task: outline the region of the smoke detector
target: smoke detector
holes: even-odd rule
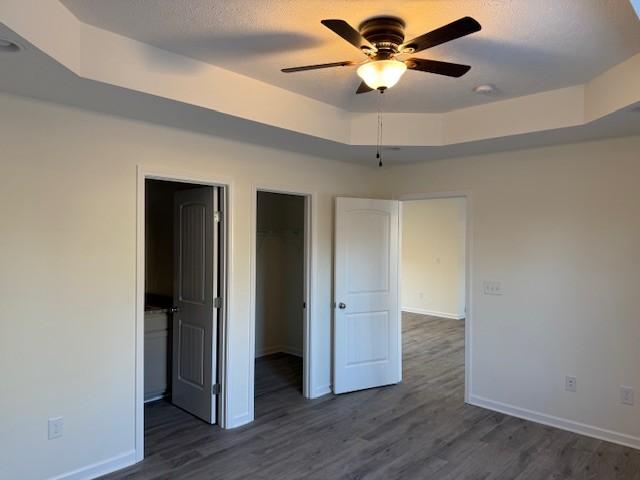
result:
[[[479,85],[473,88],[473,92],[479,94],[484,95],[488,95],[493,93],[497,90],[496,89],[493,85],[489,84],[482,84],[484,85]]]
[[[0,39],[0,52],[8,53],[12,53],[20,51],[22,48],[20,45],[7,39],[1,38]]]

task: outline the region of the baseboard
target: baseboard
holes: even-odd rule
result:
[[[160,400],[168,396],[168,394],[166,393],[158,393],[160,394],[155,394],[148,398],[144,399],[144,404],[154,402],[158,400]]]
[[[332,392],[331,386],[332,385],[328,384],[327,385],[321,386],[314,389],[311,393],[311,398],[314,399],[323,396]]]
[[[303,357],[303,354],[302,349],[284,345],[286,346],[281,346],[281,348],[280,352],[288,354],[299,357]]]
[[[640,438],[625,434],[577,422],[518,407],[508,404],[492,400],[481,396],[471,395],[468,402],[473,405],[527,420],[602,440],[637,449],[640,449]]]
[[[411,307],[402,307],[401,310],[405,312],[426,315],[450,319],[461,320],[466,317],[457,314],[442,312]]]
[[[240,427],[248,424],[254,421],[254,417],[248,412],[240,414],[228,421],[225,429],[232,429]]]
[[[256,359],[264,356],[271,355],[277,353],[284,353],[300,357],[304,356],[302,350],[297,348],[284,345],[277,345],[279,346],[270,347],[256,352]]]
[[[132,465],[136,463],[136,459],[135,451],[131,451],[126,453],[116,456],[102,462],[98,462],[60,475],[54,477],[50,477],[50,480],[88,480],[96,478],[116,471]]]
[[[280,346],[274,346],[276,347],[271,347],[260,350],[256,350],[255,355],[256,358],[258,358],[280,352]]]

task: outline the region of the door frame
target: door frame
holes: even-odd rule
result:
[[[229,355],[227,322],[231,300],[232,262],[232,204],[232,182],[227,179],[170,170],[152,168],[138,165],[137,170],[136,244],[136,274],[135,345],[135,407],[134,411],[135,421],[134,429],[135,463],[144,459],[144,314],[145,290],[145,180],[149,179],[165,181],[187,183],[196,185],[221,187],[223,202],[222,210],[223,227],[220,239],[223,243],[222,254],[219,265],[223,270],[221,292],[223,306],[219,311],[218,364],[217,368],[220,386],[220,393],[217,398],[218,424],[221,428],[227,428],[228,422],[227,414],[228,410],[227,368]]]
[[[473,238],[471,234],[473,225],[472,210],[472,197],[470,192],[466,191],[450,191],[446,192],[424,193],[398,195],[394,195],[392,199],[400,201],[400,247],[402,245],[403,202],[410,201],[429,200],[433,200],[453,198],[465,198],[465,311],[465,371],[464,402],[470,404],[471,388],[473,375],[472,366],[473,325],[472,288],[473,249],[472,246]],[[400,269],[400,293],[402,290],[402,273]],[[399,263],[401,269],[401,261],[402,249],[400,248],[400,259]]]
[[[256,318],[255,314],[256,298],[256,258],[257,236],[257,204],[258,192],[276,193],[303,197],[305,201],[305,226],[304,233],[305,237],[304,260],[304,300],[306,304],[303,322],[303,397],[308,398],[315,398],[314,393],[312,373],[312,328],[314,315],[313,311],[315,304],[315,284],[313,280],[313,274],[316,270],[316,258],[315,245],[317,245],[316,232],[316,192],[294,188],[264,184],[253,184],[252,189],[251,231],[250,314],[250,322],[249,347],[250,355],[249,388],[250,416],[253,421],[255,417],[255,335]]]

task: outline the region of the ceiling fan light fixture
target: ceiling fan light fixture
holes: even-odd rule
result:
[[[391,59],[389,60],[379,60],[365,63],[356,70],[358,75],[371,89],[385,89],[393,87],[400,79],[408,67],[401,61]]]

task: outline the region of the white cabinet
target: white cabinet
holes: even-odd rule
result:
[[[170,315],[167,309],[153,309],[145,311],[144,328],[145,333],[144,344],[144,397],[145,401],[156,399],[166,395],[170,384],[169,380],[170,370],[170,347],[171,343],[170,328]]]

